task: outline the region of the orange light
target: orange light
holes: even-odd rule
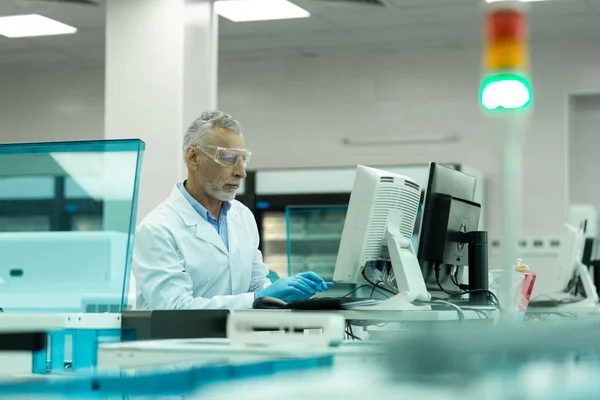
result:
[[[488,45],[485,57],[485,67],[492,70],[505,69],[517,69],[521,70],[529,68],[527,50],[525,44],[512,40],[501,40]]]
[[[484,60],[484,68],[492,71],[501,69],[522,70],[528,69],[529,65],[528,61],[527,34],[527,26],[526,17],[523,11],[507,5],[506,7],[496,7],[490,11],[486,16]]]

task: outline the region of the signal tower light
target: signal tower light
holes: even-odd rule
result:
[[[533,102],[533,93],[529,78],[529,53],[527,43],[528,39],[527,18],[525,5],[520,2],[510,1],[504,1],[488,4],[489,9],[485,17],[485,31],[484,58],[483,62],[484,74],[480,90],[480,103],[485,110],[511,110],[528,108]]]

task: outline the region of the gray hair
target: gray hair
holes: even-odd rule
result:
[[[203,112],[200,117],[193,121],[187,129],[184,137],[183,148],[184,156],[188,147],[198,145],[202,145],[206,144],[208,138],[213,131],[214,126],[224,129],[231,130],[238,133],[241,133],[241,124],[231,116],[222,112],[222,111],[215,110]]]

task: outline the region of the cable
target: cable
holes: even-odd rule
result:
[[[437,264],[435,267],[435,272],[436,282],[438,286],[444,293],[455,296],[459,296],[464,294],[481,293],[486,293],[493,298],[496,304],[495,304],[500,311],[502,311],[501,303],[496,295],[492,291],[485,289],[464,290],[461,292],[451,292],[444,288],[440,282],[439,273],[439,267]]]
[[[476,313],[479,317],[481,319],[482,319],[482,315],[485,319],[489,319],[490,317],[482,310],[473,308],[463,307],[462,306],[462,310],[467,311],[472,311]]]
[[[442,300],[435,300],[431,303],[438,304],[442,304],[452,308],[456,310],[459,316],[459,323],[461,326],[464,325],[465,321],[465,316],[463,311],[458,305]]]
[[[458,282],[456,277],[453,275],[451,275],[451,280],[454,285],[460,288],[460,286],[459,282]]]
[[[438,304],[443,305],[447,307],[452,308],[457,311],[459,324],[462,326],[465,322],[466,319],[462,308],[457,305],[442,299],[437,299],[433,300],[432,298],[432,301],[426,301],[428,302],[420,301],[415,302],[415,304],[424,305],[433,305]]]
[[[351,338],[355,340],[363,341],[362,340],[362,339],[354,335],[350,323],[347,323],[346,326],[346,334]]]
[[[357,291],[365,287],[369,287],[369,285],[363,285],[359,286],[347,294],[341,297],[344,298],[345,298],[353,294]]]
[[[356,288],[347,294],[341,297],[344,298],[348,297],[356,292],[361,289],[367,287],[365,288],[370,288],[374,289],[378,293],[389,298],[389,296],[385,293],[382,292],[378,290],[377,289],[376,284],[375,286],[371,285],[364,284]],[[373,295],[374,294],[371,294],[371,299]]]
[[[372,286],[376,286],[380,283],[373,283],[369,278],[368,279],[365,273],[365,271],[363,268],[362,274],[363,278]],[[381,286],[381,289],[393,295],[399,294],[385,287]],[[379,282],[381,283],[383,282]]]
[[[372,299],[376,288],[378,284],[379,285],[381,282],[382,284],[382,281],[378,281],[376,285],[372,287],[371,293],[370,295],[370,299]]]
[[[371,295],[370,294],[370,299],[372,299],[375,291],[376,291],[378,285],[385,283],[382,281],[380,281],[376,283],[375,286],[372,286]],[[386,297],[387,298],[389,298],[389,295],[378,290],[377,289],[377,293],[378,293]],[[384,289],[383,286],[382,289]]]

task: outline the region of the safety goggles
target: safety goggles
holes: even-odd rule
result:
[[[251,152],[247,150],[243,149],[224,148],[210,145],[204,146],[194,146],[197,148],[217,163],[229,167],[236,167],[241,161],[246,169],[248,165],[251,157]]]

